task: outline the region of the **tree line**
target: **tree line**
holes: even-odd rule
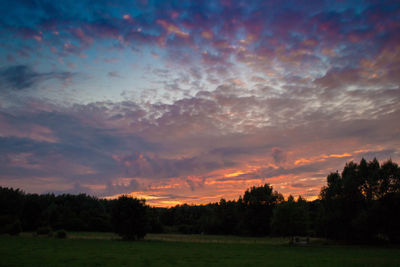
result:
[[[290,196],[286,199],[268,184],[247,189],[239,199],[229,201],[222,199],[218,202],[205,205],[179,205],[169,208],[148,207],[145,201],[125,196],[111,200],[102,199],[82,194],[77,195],[27,194],[18,189],[0,187],[0,233],[17,234],[21,231],[39,231],[44,228],[54,230],[116,232],[125,239],[133,240],[143,238],[147,232],[159,233],[208,234],[258,236],[313,236],[357,242],[386,241],[396,243],[400,243],[400,167],[390,160],[381,164],[375,159],[368,162],[363,158],[358,164],[353,162],[347,163],[341,173],[337,172],[330,173],[327,177],[327,185],[322,188],[318,200],[308,201],[299,196],[297,200]]]

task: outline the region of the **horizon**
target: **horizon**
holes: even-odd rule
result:
[[[154,205],[149,204],[149,200],[158,199],[150,197],[146,199],[146,195],[143,195],[135,193],[124,193],[118,194],[111,196],[98,196],[89,194],[85,192],[44,192],[39,194],[42,195],[48,194],[52,195],[59,196],[66,194],[75,195],[85,194],[85,195],[99,199],[110,200],[115,200],[122,196],[124,196],[145,200],[146,204],[147,205],[153,208],[173,208],[173,207],[186,205],[191,206],[203,206],[211,204],[217,204],[221,202],[221,200],[237,202],[244,196],[245,192],[249,191],[253,188],[262,187],[266,185],[271,186],[273,191],[283,196],[285,202],[291,197],[297,200],[292,194],[283,195],[278,191],[273,188],[274,187],[267,183],[266,184],[252,185],[245,189],[242,194],[238,195],[237,198],[230,199],[226,199],[223,197],[218,200],[212,202],[192,203],[180,202],[169,204],[159,204],[156,200]],[[315,196],[307,198],[297,194],[297,199],[302,199],[311,202],[315,200],[320,199],[320,195]],[[393,162],[398,167],[398,163],[392,161],[392,159],[388,159],[384,161],[380,161],[375,158],[367,163],[377,160],[380,165],[382,165],[388,162]],[[19,190],[25,194],[33,194],[24,191],[19,188],[9,188],[15,190]],[[351,161],[344,163],[346,167],[348,163],[356,163],[358,162]],[[322,185],[320,192],[325,186],[327,185]],[[336,173],[332,172],[327,175],[331,174]],[[366,160],[363,157],[362,160]],[[342,173],[337,170],[337,172]]]
[[[400,6],[399,1],[288,1],[158,1],[154,0],[116,1],[100,0],[94,4],[71,1],[59,2],[41,0],[33,2],[7,1],[0,15],[0,186],[18,188],[28,193],[83,193],[102,198],[111,198],[124,194],[146,199],[146,203],[153,206],[173,206],[184,203],[198,205],[236,199],[248,188],[268,183],[279,193],[312,200],[318,196],[328,174],[342,169],[346,162],[377,159],[380,163],[390,159],[400,163]]]

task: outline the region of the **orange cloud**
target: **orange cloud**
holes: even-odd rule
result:
[[[213,38],[213,33],[210,31],[206,30],[201,32],[202,37],[209,40]]]
[[[319,43],[315,40],[313,39],[307,39],[309,40],[304,40],[302,43],[302,45],[307,46],[315,46]]]
[[[123,17],[124,20],[130,20],[133,18],[128,14],[124,14]]]
[[[338,158],[349,157],[353,155],[349,153],[344,153],[342,154],[336,154],[322,155],[323,158]]]
[[[364,153],[366,153],[370,151],[370,150],[365,149],[361,149],[361,150],[354,151],[355,154]]]
[[[294,164],[295,165],[301,165],[313,162],[317,162],[324,161],[329,158],[341,158],[350,157],[353,155],[349,153],[344,153],[342,154],[324,154],[309,158],[310,159],[302,158],[301,158],[295,161]]]
[[[297,160],[294,162],[295,165],[306,164],[311,162],[312,161],[304,158],[301,158]]]
[[[159,20],[155,21],[160,25],[170,34],[172,33],[177,35],[183,38],[185,38],[189,37],[189,33],[185,32],[184,32],[177,26],[171,23],[164,20],[159,19]]]
[[[41,42],[42,41],[42,37],[38,35],[34,35],[33,37],[37,42]]]
[[[235,177],[246,173],[242,171],[237,171],[233,173],[225,174],[225,177]]]

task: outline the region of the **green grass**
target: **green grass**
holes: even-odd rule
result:
[[[67,239],[59,239],[48,237],[38,237],[27,232],[22,235],[15,237],[4,235],[0,236],[0,266],[191,266],[330,266],[400,266],[400,250],[395,248],[321,245],[316,239],[308,246],[288,246],[285,239],[232,237],[228,236],[174,235],[148,235],[146,240],[138,242],[127,242],[119,240],[113,233],[69,233]]]
[[[147,240],[152,240],[172,242],[202,243],[209,243],[232,244],[258,244],[281,245],[287,245],[289,240],[288,238],[282,238],[260,237],[262,238],[254,237],[228,236],[210,235],[195,235],[173,234],[149,234],[144,238]],[[320,239],[312,239],[312,243],[316,243],[320,241]]]

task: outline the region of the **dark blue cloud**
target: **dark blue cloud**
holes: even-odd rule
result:
[[[399,5],[395,0],[378,3],[371,1],[334,2],[330,1],[229,1],[114,1],[78,2],[70,1],[58,2],[41,0],[43,1],[10,2],[9,8],[0,12],[0,23],[4,26],[3,34],[31,39],[32,52],[39,47],[52,46],[58,48],[57,56],[79,55],[93,44],[105,39],[112,40],[115,47],[128,45],[135,49],[143,45],[166,45],[168,60],[184,55],[190,55],[178,62],[188,64],[205,57],[198,51],[193,51],[193,47],[202,47],[202,50],[210,50],[208,64],[226,68],[234,57],[242,57],[235,50],[227,47],[234,47],[249,34],[254,34],[256,40],[248,46],[249,51],[270,57],[276,57],[276,50],[285,46],[287,50],[283,56],[288,57],[292,48],[301,48],[301,41],[312,39],[318,43],[308,51],[308,55],[299,56],[293,60],[316,66],[321,60],[317,54],[324,47],[336,47],[342,57],[324,58],[335,67],[346,68],[355,67],[366,54],[376,54],[391,42],[399,26],[393,26],[393,21],[399,21]],[[182,38],[159,24],[160,20],[189,34],[189,38]],[[212,32],[214,37],[212,41],[204,39],[201,34],[204,30]],[[291,60],[285,66],[287,73],[294,66]],[[221,46],[221,42],[226,42],[227,46]],[[130,19],[124,19],[124,15],[128,15]],[[64,46],[67,41],[70,45]]]
[[[42,82],[51,79],[56,79],[62,81],[64,81],[76,75],[70,72],[50,72],[40,73],[35,71],[28,66],[24,65],[16,65],[14,66],[6,67],[0,70],[0,90],[22,90],[34,87],[38,85]]]

